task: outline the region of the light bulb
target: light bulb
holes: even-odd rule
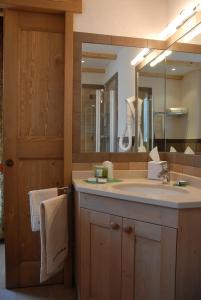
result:
[[[134,66],[138,63],[140,63],[149,52],[150,50],[149,48],[145,48],[139,53],[138,54],[131,62],[131,65]]]

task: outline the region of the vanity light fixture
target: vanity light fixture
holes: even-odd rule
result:
[[[131,61],[131,65],[134,66],[139,63],[143,61],[143,60],[150,51],[150,50],[149,48],[145,48]]]
[[[150,63],[150,66],[153,67],[157,65],[157,64],[161,62],[167,57],[172,54],[172,51],[170,50],[166,50]]]
[[[173,68],[170,70],[175,71],[176,71],[176,68]]]
[[[191,5],[182,10],[178,16],[160,33],[157,39],[161,40],[165,40],[176,32],[179,27],[184,23],[197,12],[200,10],[200,1],[195,5]],[[143,61],[150,51],[150,49],[149,48],[145,48],[131,61],[131,65],[134,66]],[[162,59],[160,54],[159,58],[160,56],[161,62],[164,58]]]
[[[198,11],[200,10],[200,3],[195,4],[197,5],[192,5],[187,7],[181,11],[179,15],[159,34],[158,38],[164,40],[166,39],[175,33],[179,27],[191,17]]]
[[[198,25],[192,30],[182,38],[182,42],[187,43],[191,41],[192,40],[201,33],[201,24]]]

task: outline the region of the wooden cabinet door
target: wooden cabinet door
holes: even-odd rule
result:
[[[31,190],[60,186],[64,185],[64,99],[65,39],[64,35],[65,29],[65,17],[61,15],[21,12],[6,10],[4,16],[4,146],[4,158],[13,162],[5,167],[5,200],[6,234],[6,275],[7,287],[19,287],[39,284],[40,258],[40,242],[39,233],[31,232],[28,193]],[[63,274],[50,282],[63,282]],[[71,135],[67,138],[70,146]]]
[[[106,214],[96,212],[84,209],[81,209],[81,300],[121,300],[121,236],[122,218]]]
[[[148,223],[141,222],[128,219],[123,219],[122,259],[122,296],[121,300],[175,300],[175,278],[176,256],[176,244],[177,230],[172,228],[165,227]]]

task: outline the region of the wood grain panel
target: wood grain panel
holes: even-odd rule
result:
[[[64,94],[64,138],[65,136],[64,143],[64,181],[65,185],[72,183],[72,137],[73,103],[73,15],[69,13],[65,13],[65,60],[64,79],[65,83]]]
[[[21,282],[23,286],[32,286],[34,285],[39,286],[40,282],[39,281],[40,263],[39,261],[35,261],[31,262],[30,261],[28,262],[24,262],[20,264],[20,282]],[[46,284],[48,285],[55,284],[62,282],[63,278],[63,274],[62,272],[60,273],[55,275],[49,280],[48,280]]]
[[[17,135],[16,129],[17,125],[16,123],[17,107],[15,100],[18,93],[18,68],[19,46],[18,33],[19,35],[18,26],[18,14],[6,10],[4,13],[4,87],[3,107],[4,115],[3,113],[4,135],[4,159],[15,158],[16,156],[17,145],[13,140]],[[19,257],[18,234],[19,221],[18,210],[17,185],[16,178],[17,180],[17,170],[16,165],[12,168],[5,168],[4,173],[4,189],[5,211],[5,231],[6,243],[5,247],[6,251],[6,287],[17,287],[19,284]],[[15,47],[15,51],[13,51],[13,44]]]
[[[123,219],[122,260],[122,299],[131,300],[135,299],[136,300],[146,299],[155,300],[175,300],[175,276],[176,254],[176,244],[177,238],[176,233],[177,233],[176,229],[160,226],[153,224],[141,222],[129,219]]]
[[[104,59],[109,60],[116,60],[117,58],[117,54],[113,53],[105,53],[95,52],[83,51],[82,53],[82,57],[85,58],[86,58],[98,59],[103,60],[101,59],[106,60]]]
[[[134,298],[134,274],[135,262],[135,258],[133,254],[133,250],[135,247],[135,224],[134,220],[124,218],[123,221],[123,225],[122,246],[122,280],[121,299],[124,300],[133,300]],[[125,228],[130,228],[130,233],[125,233]]]
[[[122,219],[118,217],[86,210],[82,208],[81,213],[81,255],[82,259],[81,272],[81,300],[87,300],[92,299],[97,300],[108,299],[106,300],[112,299],[121,300],[121,233]],[[111,222],[118,224],[119,228],[116,230],[111,228]]]
[[[32,10],[38,11],[55,12],[59,12],[66,11],[80,13],[82,12],[82,0],[1,0],[0,7],[5,8],[10,8]]]
[[[196,53],[200,54],[201,52],[201,45],[191,44],[177,42],[173,44],[170,48],[170,50],[180,52]]]
[[[171,227],[178,228],[178,210],[174,209],[151,205],[147,205],[142,203],[127,201],[123,201],[115,199],[108,197],[104,197],[90,194],[80,193],[80,206],[86,208],[91,209],[95,211],[122,216],[126,218],[130,218],[141,221]]]
[[[160,279],[160,243],[149,239],[145,239],[141,237],[136,238],[135,259],[135,282],[134,299],[139,300],[143,299],[156,300],[160,300],[160,291],[159,287]],[[150,264],[150,259],[152,260]],[[151,257],[150,256],[151,253]]]
[[[64,151],[64,142],[63,138],[54,139],[50,138],[50,139],[45,138],[41,139],[35,138],[29,138],[25,139],[18,139],[18,143],[17,156],[21,159],[44,159],[48,158],[57,159],[63,159]]]
[[[31,233],[28,195],[27,191],[57,186],[63,186],[64,182],[64,71],[65,59],[64,55],[65,47],[64,30],[65,20],[64,16],[52,15],[44,15],[44,23],[41,14],[12,11],[6,10],[5,15],[5,58],[4,113],[5,159],[12,159],[15,165],[11,168],[5,168],[6,231],[7,275],[7,287],[16,287],[39,284],[40,245],[38,233]],[[68,280],[71,285],[71,264],[69,260],[68,265],[69,275]],[[64,275],[60,275],[51,281],[57,283]],[[56,33],[53,28],[54,20],[56,25]]]
[[[161,235],[161,244],[162,246],[161,251],[162,255],[161,260],[161,271],[160,276],[161,288],[160,295],[161,299],[166,300],[173,300],[175,299],[176,283],[176,273],[177,245],[177,230],[163,226],[162,228]]]
[[[177,280],[176,299],[179,300],[197,299],[201,299],[200,279],[201,277],[201,261],[200,257],[201,249],[201,242],[200,238],[201,234],[201,220],[200,216],[201,210],[201,209],[195,209],[183,210],[180,212],[179,221],[180,227],[178,231],[178,236],[177,259],[177,271],[176,276]]]
[[[26,12],[27,13],[20,12],[19,19],[20,26],[21,30],[27,31],[31,31],[35,30],[36,31],[56,33],[64,33],[65,31],[64,23],[62,18],[60,17],[62,16],[56,15],[54,17],[54,21],[51,25],[49,22],[49,15],[47,14],[39,13],[35,14]]]
[[[30,31],[23,31],[21,33],[20,62],[20,84],[19,117],[19,137],[41,137],[48,136],[63,137],[63,126],[64,114],[63,116],[64,98],[64,38],[62,33],[53,33]]]

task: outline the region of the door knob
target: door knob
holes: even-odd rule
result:
[[[113,230],[118,230],[120,226],[119,225],[119,224],[112,222],[111,221],[110,225]]]
[[[9,159],[5,161],[5,165],[9,167],[12,167],[14,165],[14,161],[11,159]]]
[[[133,228],[130,226],[125,226],[123,230],[124,230],[124,232],[129,234],[133,232]]]

